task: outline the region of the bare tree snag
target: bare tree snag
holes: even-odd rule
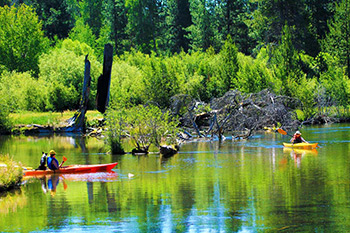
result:
[[[97,109],[99,112],[104,113],[109,104],[110,86],[111,75],[113,59],[113,48],[111,44],[106,44],[104,48],[104,54],[103,71],[102,75],[98,78],[97,91],[96,101]]]
[[[91,79],[90,72],[91,65],[89,60],[88,59],[88,55],[86,55],[85,60],[84,80],[83,87],[82,96],[81,98],[79,110],[75,113],[73,117],[68,120],[69,127],[62,128],[58,131],[71,132],[82,132],[84,133],[86,131],[85,126],[85,115],[87,110],[89,98],[90,90]]]

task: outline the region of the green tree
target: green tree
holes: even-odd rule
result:
[[[267,88],[276,92],[280,89],[281,85],[280,80],[276,78],[274,72],[268,66],[269,60],[270,60],[265,48],[262,48],[259,53],[255,59],[250,56],[246,56],[240,53],[238,55],[239,66],[239,70],[237,74],[237,78],[240,82],[241,88],[242,91],[248,93],[252,93],[261,91]]]
[[[69,34],[69,38],[73,40],[76,40],[82,43],[86,43],[88,45],[92,48],[95,48],[96,46],[96,37],[93,33],[90,27],[86,24],[85,25],[82,18],[78,18],[80,19],[76,20],[74,28],[73,28]]]
[[[56,37],[60,39],[64,39],[68,36],[69,32],[74,26],[74,19],[72,15],[73,12],[69,10],[76,7],[73,5],[67,5],[74,2],[67,0],[48,0],[44,1],[38,0],[25,0],[24,2],[33,7],[42,22],[45,33],[48,37],[52,39]]]
[[[219,97],[223,96],[228,89],[227,82],[227,76],[222,76],[222,70],[221,72],[223,60],[220,56],[216,55],[213,47],[210,47],[203,55],[201,59],[196,58],[198,63],[196,72],[198,72],[198,75],[202,76],[201,80],[201,84],[202,88],[199,91],[199,96],[202,101],[209,101],[215,97]]]
[[[226,87],[225,91],[227,91],[230,89],[234,89],[239,88],[239,86],[237,78],[237,73],[239,69],[238,64],[238,60],[237,55],[238,51],[230,35],[228,35],[224,45],[220,53],[222,57],[223,61],[222,66],[222,75],[224,80],[224,84]]]
[[[38,63],[39,57],[46,49],[48,44],[43,32],[41,22],[39,22],[38,17],[31,7],[30,7],[23,4],[17,8],[13,6],[11,7],[6,6],[0,8],[0,70],[3,65],[8,71],[17,71],[19,72],[32,71],[36,76],[39,71]]]
[[[249,14],[251,6],[251,2],[246,0],[238,0],[234,1],[230,0],[226,0],[217,2],[217,6],[215,11],[216,15],[215,19],[218,23],[222,40],[226,39],[229,34],[232,37],[233,41],[241,52],[247,54],[251,54],[251,48],[254,47],[254,43],[249,36],[249,29],[246,23],[249,19]]]
[[[105,0],[84,0],[79,3],[80,13],[84,23],[87,23],[96,37],[97,38],[99,37],[101,26],[102,28],[103,22],[103,17],[102,13],[103,7],[103,1]]]
[[[310,13],[310,18],[311,24],[318,40],[324,39],[329,30],[327,23],[331,18],[332,20],[335,11],[334,7],[334,3],[336,2],[340,3],[340,0],[307,0],[306,3]]]
[[[187,36],[190,40],[190,46],[193,51],[205,51],[212,46],[217,52],[221,46],[220,36],[218,32],[218,23],[215,19],[215,3],[210,1],[202,0],[194,0],[190,2],[190,8],[193,24],[186,29],[191,33]]]
[[[328,25],[329,27],[329,32],[326,37],[326,38],[323,42],[323,50],[334,56],[336,56],[339,60],[339,65],[345,68],[347,77],[350,79],[350,23],[349,25],[350,19],[350,0],[342,0],[341,3],[336,5],[336,11],[333,19],[329,21]]]
[[[320,71],[319,84],[320,88],[324,88],[325,94],[326,95],[322,97],[329,100],[326,106],[334,105],[341,106],[347,108],[349,104],[350,96],[350,84],[349,80],[345,74],[344,76],[344,72],[343,68],[337,65],[339,63],[338,58],[331,55],[327,53],[320,53],[317,59],[317,66]],[[325,106],[325,102],[320,104]]]
[[[184,30],[192,24],[192,20],[190,12],[190,4],[188,0],[168,0],[167,3],[167,15],[166,13],[167,32],[165,36],[167,38],[169,50],[172,52],[179,52],[183,49],[186,53],[188,51],[189,47],[188,31]]]
[[[126,32],[127,22],[128,22],[127,13],[127,9],[125,5],[125,0],[115,0],[112,6],[112,18],[111,22],[112,26],[111,36],[114,42],[114,43],[116,54],[120,55],[127,49],[126,47],[128,36]]]
[[[141,52],[149,54],[152,51],[157,51],[157,42],[160,37],[162,27],[160,26],[164,21],[164,16],[163,12],[162,3],[160,0],[126,0],[126,6],[128,9],[128,20],[127,31],[129,35],[131,42],[131,47],[137,48]]]
[[[274,65],[274,70],[277,76],[282,82],[282,87],[281,94],[295,97],[297,92],[296,91],[304,74],[301,71],[299,64],[299,56],[296,50],[293,45],[292,40],[292,35],[290,27],[286,25],[283,29],[282,39],[281,37],[280,45],[271,52],[274,54],[271,60]]]
[[[167,67],[164,61],[155,57],[151,57],[150,65],[143,68],[144,74],[145,74],[144,78],[144,82],[146,95],[148,100],[153,101],[162,107],[168,107],[170,98],[177,93],[178,87],[178,82],[176,77],[168,71]]]
[[[316,56],[320,50],[320,48],[314,28],[310,20],[311,16],[310,15],[309,6],[307,5],[305,0],[259,0],[257,4],[256,13],[253,14],[254,18],[251,21],[261,21],[259,22],[252,22],[251,25],[258,31],[250,33],[257,33],[261,34],[253,36],[259,39],[258,44],[277,44],[281,39],[283,30],[282,30],[285,25],[296,28],[293,32],[294,36],[293,45],[298,51],[303,50],[308,54],[312,56]]]
[[[0,7],[2,7],[6,5],[8,5],[12,2],[9,0],[0,0]]]

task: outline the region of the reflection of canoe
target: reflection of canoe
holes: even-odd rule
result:
[[[318,143],[298,143],[294,144],[290,143],[283,143],[284,147],[287,147],[301,149],[316,149],[318,147]]]
[[[111,171],[118,163],[116,162],[114,163],[107,164],[87,165],[73,165],[65,166],[56,171],[50,170],[24,170],[24,176],[33,176],[55,174],[76,173],[90,173],[106,171]]]
[[[309,154],[313,155],[317,155],[318,153],[317,149],[300,149],[296,148],[284,147],[283,150],[284,153],[288,153],[292,152],[296,154],[300,154],[304,155],[305,153],[305,155]]]
[[[88,173],[82,174],[84,173],[68,174],[63,174],[61,175],[64,180],[69,181],[77,181],[96,182],[110,182],[114,181],[118,179],[118,175],[116,172],[110,171],[108,172],[102,172],[92,173]]]

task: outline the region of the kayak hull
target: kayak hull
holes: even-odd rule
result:
[[[23,170],[24,176],[38,176],[42,175],[59,174],[85,173],[106,172],[111,171],[118,163],[116,162],[114,163],[107,164],[87,165],[73,165],[65,166],[61,168],[58,170],[49,170],[51,169],[45,170]]]
[[[292,148],[301,149],[305,149],[303,150],[310,149],[316,149],[318,147],[318,143],[294,143],[296,144],[288,143],[283,143],[284,147]]]

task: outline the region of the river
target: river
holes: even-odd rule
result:
[[[318,142],[321,147],[316,150],[296,151],[284,150],[282,144],[291,138],[275,133],[261,133],[246,141],[233,141],[229,138],[221,143],[217,141],[201,141],[182,144],[179,154],[164,160],[159,154],[150,154],[146,156],[135,156],[128,154],[121,156],[108,154],[103,142],[94,138],[87,138],[76,136],[0,136],[0,153],[10,155],[25,166],[38,167],[42,151],[47,152],[54,148],[60,161],[63,155],[68,158],[65,164],[90,164],[120,162],[112,173],[100,173],[44,177],[25,179],[21,188],[13,191],[0,194],[0,232],[277,232],[347,232],[350,228],[350,124],[334,124],[326,126],[304,127],[301,131],[304,138],[310,142]]]

